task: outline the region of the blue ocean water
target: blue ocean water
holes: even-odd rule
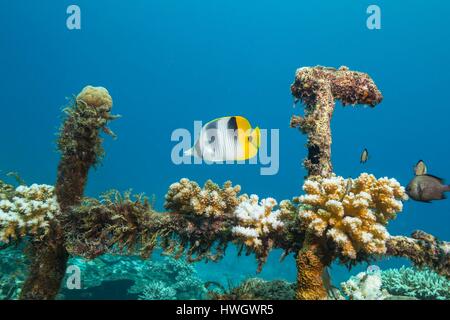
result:
[[[110,125],[119,138],[105,140],[106,157],[102,165],[90,174],[86,194],[93,196],[111,188],[156,194],[156,207],[161,210],[168,186],[184,176],[202,183],[210,178],[219,183],[229,179],[242,186],[244,192],[287,200],[300,194],[305,172],[300,162],[306,155],[306,137],[289,127],[290,116],[300,110],[292,108],[292,98],[289,88],[298,67],[320,65],[337,67],[341,65],[370,74],[384,95],[384,101],[375,108],[342,108],[338,103],[333,119],[333,161],[335,172],[343,176],[355,176],[365,171],[381,176],[395,177],[405,186],[412,177],[412,167],[420,159],[425,160],[432,174],[450,179],[448,124],[450,113],[448,100],[449,48],[449,29],[447,23],[450,3],[438,0],[420,1],[340,1],[202,0],[62,1],[3,0],[0,4],[0,123],[1,133],[0,174],[16,170],[27,182],[54,183],[59,156],[54,145],[65,100],[88,84],[107,87],[114,100],[114,111],[124,116]],[[192,129],[194,120],[208,121],[217,117],[241,114],[262,128],[280,130],[280,165],[278,175],[262,176],[258,165],[174,165],[171,160],[171,151],[175,144],[170,138],[174,128]],[[450,200],[426,204],[408,201],[403,212],[389,226],[390,234],[408,234],[419,228],[446,240],[450,239]],[[197,264],[198,273],[206,280],[243,277],[256,274],[253,256],[237,258],[234,248],[230,248],[224,260],[216,264]],[[292,257],[278,263],[279,252],[273,252],[261,275],[266,279],[281,278],[293,281],[295,277],[295,264]],[[79,5],[82,13],[82,30],[68,30],[66,8],[72,4]],[[378,4],[382,11],[382,29],[368,30],[366,9],[371,4]],[[350,275],[343,267],[335,266],[332,271],[333,280],[338,283]],[[365,165],[359,165],[359,156],[363,147],[369,150],[371,158]],[[395,259],[379,263],[382,268],[408,263]],[[353,273],[368,266],[359,266]]]

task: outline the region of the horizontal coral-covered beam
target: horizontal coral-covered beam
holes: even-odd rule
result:
[[[402,236],[393,236],[388,239],[387,244],[387,255],[407,258],[412,261],[415,266],[420,267],[428,267],[437,273],[450,279],[450,242],[440,241],[435,237],[422,231],[415,231],[410,237]]]

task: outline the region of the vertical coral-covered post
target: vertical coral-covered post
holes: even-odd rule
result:
[[[79,204],[83,196],[89,169],[99,163],[103,155],[102,142],[100,135],[101,130],[108,134],[113,134],[106,126],[109,120],[116,118],[110,114],[112,106],[112,99],[107,90],[101,87],[86,86],[76,98],[72,105],[65,109],[67,116],[61,128],[58,143],[58,147],[61,153],[61,158],[58,168],[58,173],[55,191],[60,209],[60,213],[53,222],[50,233],[42,240],[32,242],[28,250],[31,260],[29,275],[22,289],[21,299],[53,299],[58,293],[65,273],[68,256],[64,243],[64,232],[60,225],[61,220],[67,213],[70,207]]]
[[[304,117],[294,115],[291,120],[291,127],[298,127],[308,138],[308,157],[303,163],[308,172],[308,177],[317,176],[328,177],[333,171],[331,156],[331,150],[332,138],[330,125],[335,106],[335,100],[341,100],[343,105],[365,104],[373,107],[382,101],[382,96],[372,79],[365,73],[350,71],[346,66],[338,69],[318,66],[301,68],[296,71],[295,80],[291,87],[291,91],[294,97],[305,104],[305,113]],[[298,271],[297,292],[297,299],[327,299],[327,292],[324,286],[322,275],[325,269],[333,261],[327,255],[327,251],[324,245],[312,235],[307,235],[303,249],[298,253],[296,258]]]

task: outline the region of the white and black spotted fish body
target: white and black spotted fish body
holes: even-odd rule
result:
[[[244,160],[252,158],[258,153],[260,134],[259,127],[252,130],[250,124],[247,119],[239,116],[233,116],[231,117],[225,117],[214,120],[206,124],[201,130],[200,135],[193,148],[186,152],[187,155],[193,155],[208,161],[215,162],[225,161]]]

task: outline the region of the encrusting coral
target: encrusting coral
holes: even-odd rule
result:
[[[386,253],[386,241],[390,236],[385,226],[389,220],[394,219],[397,213],[401,211],[403,207],[402,201],[407,199],[404,188],[394,179],[383,178],[377,179],[372,175],[364,173],[354,180],[333,176],[329,178],[311,177],[305,181],[303,188],[306,194],[298,198],[299,202],[304,205],[299,211],[300,220],[304,231],[320,238],[326,238],[326,241],[331,241],[338,257],[343,261],[350,259],[357,259],[357,255],[381,255]]]

